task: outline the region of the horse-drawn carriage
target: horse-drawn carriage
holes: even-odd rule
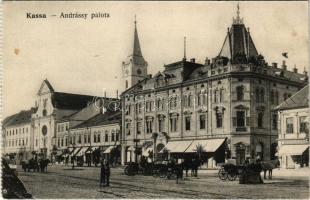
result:
[[[226,163],[220,166],[222,167],[219,169],[218,176],[221,180],[228,180],[232,181],[236,180],[237,177],[241,174],[245,167],[243,166],[238,166],[234,164],[230,163]]]
[[[47,159],[40,159],[38,162],[36,159],[32,158],[31,159],[27,161],[23,161],[21,162],[22,168],[26,173],[26,171],[30,172],[30,170],[33,170],[34,173],[36,171],[39,172],[41,168],[41,172],[47,171],[47,167],[50,161]]]
[[[151,163],[140,164],[135,162],[129,162],[126,166],[124,170],[124,173],[127,175],[132,176],[138,174],[148,175],[152,175],[153,169],[153,164]]]

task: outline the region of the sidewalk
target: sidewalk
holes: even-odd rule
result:
[[[308,167],[303,167],[305,168],[293,169],[274,169],[273,172],[273,176],[277,176],[292,177],[309,177],[310,172],[310,168]]]

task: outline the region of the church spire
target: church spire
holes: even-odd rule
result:
[[[240,18],[240,8],[239,3],[238,1],[237,8],[237,14],[236,18],[233,18],[233,24],[243,24],[243,18]]]
[[[133,52],[133,56],[143,57],[142,56],[142,54],[140,44],[137,30],[137,26],[136,15],[135,16],[134,25],[135,23],[134,38]]]

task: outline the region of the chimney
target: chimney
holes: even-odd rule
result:
[[[278,67],[278,64],[275,62],[273,62],[272,65],[275,69],[276,68]]]
[[[210,65],[210,60],[207,56],[205,60],[205,65]]]
[[[195,63],[195,58],[191,58],[190,61],[190,62]]]
[[[294,73],[298,73],[298,70],[295,64],[293,70]]]
[[[282,63],[282,68],[283,70],[287,70],[287,68],[285,60],[283,60]]]

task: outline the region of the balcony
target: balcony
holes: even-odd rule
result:
[[[245,127],[236,127],[236,132],[246,132],[247,130],[247,128]]]

